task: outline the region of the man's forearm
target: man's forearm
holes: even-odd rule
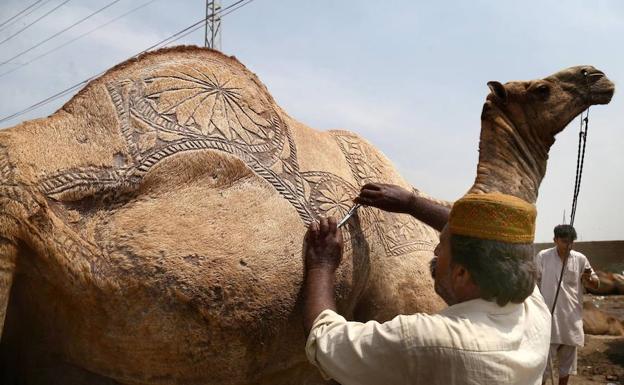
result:
[[[333,269],[323,267],[308,269],[305,276],[303,292],[304,298],[303,321],[306,337],[309,335],[314,321],[320,313],[328,309],[336,311],[336,306],[334,296],[334,291],[335,273]]]
[[[409,214],[428,225],[441,232],[444,227],[447,223],[449,218],[450,209],[421,197],[414,195],[409,208]]]

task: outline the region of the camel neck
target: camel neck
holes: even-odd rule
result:
[[[499,109],[493,107],[487,109],[482,120],[482,124],[479,148],[480,153],[476,179],[469,192],[476,193],[498,192],[519,197],[531,203],[536,202],[539,186],[545,174],[549,148],[552,143],[544,143],[542,139],[537,136],[532,128],[525,122],[514,123]]]

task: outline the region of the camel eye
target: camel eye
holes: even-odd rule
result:
[[[549,94],[550,90],[548,86],[544,84],[543,84],[537,87],[538,94],[545,96]]]

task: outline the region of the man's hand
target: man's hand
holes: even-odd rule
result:
[[[337,227],[336,218],[321,218],[319,223],[312,223],[309,227],[304,239],[303,251],[305,260],[305,273],[303,291],[304,295],[303,326],[307,337],[310,332],[314,321],[322,311],[328,309],[336,311],[334,295],[334,274],[341,261],[343,245],[342,233]]]
[[[581,276],[581,280],[584,286],[596,289],[600,286],[600,281],[598,277],[592,275],[592,269],[588,268],[585,268]]]
[[[335,218],[331,217],[329,218],[321,218],[319,223],[314,222],[309,227],[304,239],[304,248],[305,264],[306,270],[321,268],[326,268],[334,272],[341,262],[343,247],[343,239],[341,231],[337,227],[337,222]]]
[[[441,232],[448,221],[450,209],[428,199],[418,196],[412,192],[396,185],[377,183],[368,183],[361,188],[360,195],[354,199],[355,203],[378,208],[385,211],[408,214],[412,216],[437,230]]]
[[[355,203],[376,207],[382,210],[397,213],[411,213],[414,203],[415,197],[414,193],[396,185],[376,183],[368,183],[361,188],[360,195],[354,199]]]

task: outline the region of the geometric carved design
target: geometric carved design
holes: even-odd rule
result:
[[[380,181],[379,177],[383,174],[381,168],[382,162],[376,152],[370,150],[370,147],[366,145],[355,135],[347,131],[336,131],[332,133],[341,150],[347,159],[353,176],[362,185],[371,182]]]
[[[391,222],[390,228],[383,232],[380,232],[382,241],[386,250],[389,255],[404,255],[410,252],[417,251],[433,251],[436,245],[430,242],[419,240],[414,237],[414,234],[430,234],[430,236],[423,236],[423,239],[436,239],[436,235],[434,231],[419,221],[408,215],[400,215],[383,212],[381,213],[387,217],[386,223]]]
[[[16,183],[14,179],[13,166],[10,161],[6,148],[0,145],[0,214],[8,215],[3,204],[7,202],[1,202],[6,199],[10,202],[14,202],[20,204],[26,211],[26,215],[31,215],[36,212],[39,208],[37,201],[35,200],[31,191],[21,184]]]
[[[343,218],[353,204],[352,199],[357,193],[357,189],[334,175],[329,173],[314,172],[304,173],[304,177],[312,186],[312,190],[310,194],[310,203],[315,212],[338,218]]]
[[[10,161],[6,148],[0,145],[0,216],[5,217],[0,219],[5,220],[10,217],[18,223],[21,218],[13,217],[14,213],[10,213],[5,205],[10,202],[19,204],[25,210],[24,215],[29,216],[33,215],[38,211],[40,207],[31,190],[26,186],[15,181],[14,168]],[[4,238],[0,234],[0,239]]]
[[[6,148],[1,146],[0,147],[0,182],[6,182],[12,179],[12,165],[10,164]]]
[[[341,178],[333,174],[325,172],[304,172],[302,175],[305,181],[309,184],[310,188],[309,196],[307,200],[314,214],[318,216],[332,216],[339,220],[344,217],[353,204],[352,200],[358,193],[359,189]],[[364,235],[368,235],[373,228],[374,219],[372,210],[366,208],[362,208],[357,212],[358,222],[358,228],[354,228],[355,221],[348,221],[345,225],[345,229],[363,232]],[[351,249],[351,231],[344,231],[343,234],[345,251]]]
[[[271,142],[276,133],[271,123],[244,103],[240,88],[227,86],[233,79],[219,79],[217,75],[206,72],[201,72],[192,67],[180,66],[175,70],[169,70],[157,76],[153,76],[144,80],[146,86],[145,95],[147,102],[151,104],[157,114],[162,117],[183,127],[190,133],[203,137],[221,137],[231,143],[248,146],[263,145]]]
[[[130,178],[126,178],[125,170],[104,169],[91,167],[85,167],[73,170],[67,170],[47,177],[39,182],[39,189],[45,194],[57,200],[64,201],[75,201],[94,194],[96,192],[101,193],[105,191],[120,193],[131,188]]]
[[[123,158],[125,163],[113,168],[88,167],[63,171],[40,181],[39,188],[46,195],[61,201],[73,201],[98,193],[107,192],[118,194],[131,190],[152,167],[163,159],[181,152],[207,149],[221,151],[237,157],[258,175],[270,183],[283,198],[290,202],[306,226],[321,215],[341,218],[346,214],[361,185],[368,181],[379,180],[382,175],[382,162],[374,151],[356,136],[347,132],[332,132],[358,184],[354,186],[337,176],[326,172],[300,172],[296,146],[289,128],[274,108],[264,89],[239,69],[208,60],[200,65],[187,66],[179,62],[174,70],[168,66],[152,67],[148,75],[138,79],[126,79],[109,83],[106,87],[118,116],[121,134],[129,148],[130,158]],[[421,247],[407,236],[406,231],[422,224],[412,219],[397,221],[394,217],[382,228],[375,224],[378,220],[376,211],[364,208],[358,211],[360,231],[366,233],[376,230],[390,254]],[[344,232],[346,248],[350,247],[349,232]],[[0,153],[0,168],[4,164]]]
[[[156,68],[145,79],[125,80],[107,84],[107,88],[118,115],[122,136],[126,139],[131,157],[128,163],[115,169],[84,168],[77,170],[66,170],[41,181],[40,188],[46,194],[59,200],[76,200],[97,191],[130,189],[158,162],[179,152],[206,149],[222,151],[236,156],[255,172],[266,180],[286,199],[293,205],[304,222],[308,225],[315,217],[305,199],[304,182],[299,172],[295,144],[286,125],[276,112],[260,87],[245,75],[217,62],[207,64],[192,66],[178,65],[175,71],[166,66],[162,69]],[[213,70],[216,64],[220,66],[219,76]]]
[[[436,239],[436,233],[421,222],[408,215],[390,213],[381,211],[376,214],[385,216],[383,221],[384,225],[382,230],[380,223],[380,218],[375,218],[373,222],[388,255],[402,255],[415,251],[432,251],[436,245],[429,242],[418,240],[413,235],[431,233],[431,237],[422,237],[426,239]],[[353,134],[346,131],[332,131],[333,136],[347,159],[353,176],[361,186],[367,183],[383,180],[382,162],[378,155],[367,145]]]

